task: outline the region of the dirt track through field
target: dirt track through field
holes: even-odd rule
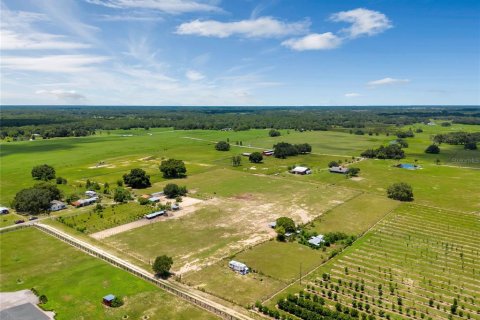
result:
[[[198,209],[198,206],[204,201],[194,198],[184,197],[180,205],[181,209],[177,211],[169,211],[167,216],[162,216],[149,220],[144,218],[136,221],[118,226],[94,233],[90,235],[93,238],[98,240],[102,239],[124,232],[147,225],[155,223],[172,219],[177,219],[188,214],[192,213]]]

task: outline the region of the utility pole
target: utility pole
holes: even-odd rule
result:
[[[300,286],[302,283],[302,264],[300,261],[300,270],[299,275],[300,277],[299,276]]]

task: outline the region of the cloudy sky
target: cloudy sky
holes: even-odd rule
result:
[[[353,0],[323,1],[315,0],[87,0],[1,0],[0,50],[1,104],[164,105],[398,105],[431,104],[435,105],[480,104],[480,0],[435,1],[417,0]]]

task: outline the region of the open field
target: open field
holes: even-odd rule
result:
[[[170,254],[175,258],[174,270],[181,273],[198,269],[201,265],[209,264],[244,248],[271,238],[273,230],[267,224],[281,216],[289,216],[299,223],[307,223],[324,212],[354,196],[358,192],[319,184],[311,184],[300,181],[283,182],[271,177],[254,175],[246,173],[223,169],[219,169],[206,173],[198,174],[181,180],[191,189],[195,196],[212,199],[206,201],[203,208],[194,213],[175,220],[168,220],[125,232],[105,239],[105,241],[113,246],[140,256],[144,261],[148,261],[161,254]]]
[[[54,310],[57,315],[56,319],[76,320],[83,319],[120,319],[126,315],[131,319],[140,319],[146,315],[151,319],[163,319],[167,318],[184,319],[216,319],[212,315],[170,295],[150,284],[108,264],[74,249],[58,240],[32,228],[0,234],[2,254],[0,273],[0,283],[1,291],[13,291],[34,288],[41,294],[45,294],[49,301],[44,305],[45,309]],[[102,297],[110,293],[124,297],[125,305],[116,309],[104,307],[102,303]]]
[[[444,319],[455,318],[480,319],[479,310],[480,274],[478,268],[480,241],[480,223],[478,215],[462,213],[408,204],[404,204],[396,209],[351,247],[319,269],[311,277],[306,290],[322,297],[332,306],[337,300],[343,305],[356,308],[361,312],[369,305],[369,312],[389,314],[394,319],[415,318]],[[329,274],[327,278],[322,274]]]

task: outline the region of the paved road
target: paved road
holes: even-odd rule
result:
[[[113,265],[121,268],[143,279],[153,283],[169,292],[178,296],[200,307],[225,319],[234,320],[253,320],[253,319],[232,309],[197,294],[192,290],[165,280],[156,278],[153,274],[141,268],[107,252],[93,245],[78,239],[51,226],[39,223],[35,223],[32,225],[40,230],[56,237],[67,243],[92,255],[102,259]]]

